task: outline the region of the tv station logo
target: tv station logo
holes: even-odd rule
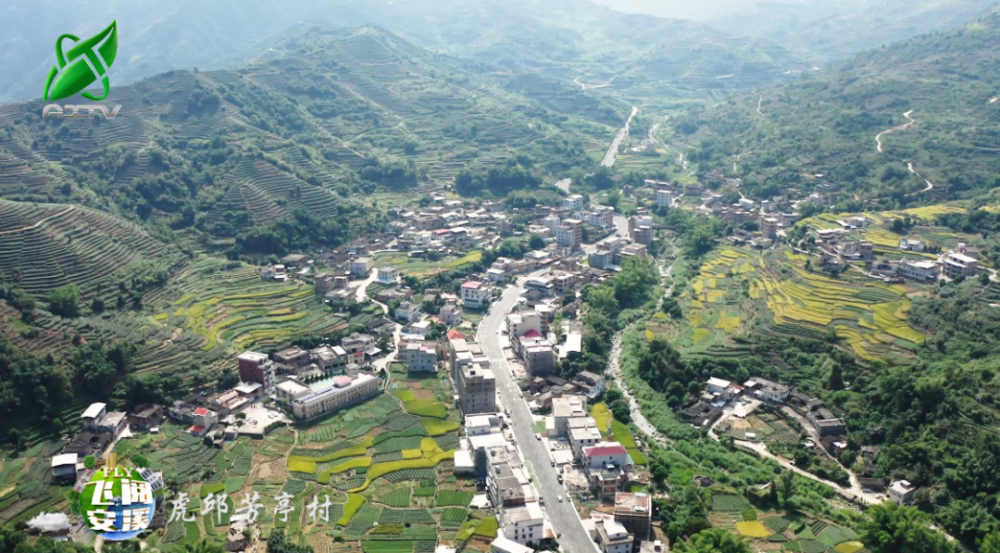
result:
[[[116,59],[118,44],[116,19],[102,31],[91,37],[81,41],[77,36],[67,33],[58,37],[55,44],[56,64],[50,70],[45,83],[43,99],[52,102],[70,97],[79,93],[85,98],[97,102],[104,100],[110,92],[108,72]],[[118,105],[110,108],[104,106],[48,104],[43,110],[42,116],[44,120],[52,117],[60,119],[89,119],[99,112],[107,119],[114,119],[122,106]],[[98,80],[102,83],[103,93],[99,98],[84,90]],[[68,39],[76,43],[67,52],[63,52],[63,42]]]
[[[96,471],[85,484],[79,498],[79,511],[86,525],[94,532],[101,535],[107,540],[127,540],[135,537],[148,528],[155,511],[155,500],[152,486],[144,475],[144,471],[128,468],[117,464],[116,455],[112,453],[102,469]]]

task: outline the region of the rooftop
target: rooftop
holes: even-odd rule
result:
[[[100,414],[106,407],[106,403],[93,403],[87,408],[81,416],[81,418],[97,418]]]
[[[611,455],[618,455],[627,454],[626,450],[619,442],[603,442],[594,446],[584,448],[584,452],[585,456],[589,457]]]
[[[614,510],[615,514],[641,514],[646,515],[651,512],[650,495],[643,493],[637,493],[617,492],[615,496],[615,503]]]
[[[479,282],[469,281],[462,284],[462,288],[465,289],[480,289],[483,283]]]
[[[53,468],[66,465],[75,465],[78,459],[78,455],[75,453],[63,453],[65,454],[56,455],[52,457],[51,463],[51,467]]]

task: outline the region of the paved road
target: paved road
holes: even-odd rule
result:
[[[503,346],[508,340],[500,335],[506,313],[514,306],[524,290],[520,283],[507,288],[500,299],[493,303],[489,312],[480,324],[477,339],[484,349],[497,376],[497,388],[505,408],[510,408],[514,434],[523,456],[533,469],[536,486],[545,499],[544,510],[556,533],[562,536],[558,539],[563,550],[575,553],[593,553],[598,551],[597,547],[589,537],[575,508],[562,485],[557,481],[557,468],[550,467],[550,457],[544,441],[537,440],[532,429],[533,419],[527,404],[520,396],[520,392],[512,376],[503,351]],[[558,495],[563,495],[564,503],[557,500]]]
[[[629,127],[632,120],[639,110],[633,105],[631,114],[623,127],[620,129],[605,156],[601,164],[606,167],[611,167],[615,164],[620,146],[629,133]]]
[[[395,344],[395,349],[372,362],[373,371],[377,373],[380,370],[385,368],[388,374],[388,365],[395,361],[399,350],[402,325],[394,322],[394,329],[393,333],[392,344]],[[359,304],[369,300],[381,307],[383,313],[389,320],[393,320],[387,305],[379,302],[367,295],[367,288],[377,279],[377,273],[374,269],[368,278],[360,284],[356,290],[356,300]]]

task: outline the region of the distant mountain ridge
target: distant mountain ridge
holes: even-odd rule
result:
[[[670,79],[692,88],[733,88],[766,84],[799,62],[786,51],[772,42],[732,37],[699,23],[620,13],[584,0],[554,0],[546,3],[527,0],[444,0],[431,4],[417,0],[399,0],[383,4],[346,0],[304,0],[293,4],[271,0],[220,0],[209,2],[190,0],[149,0],[140,4],[116,0],[97,4],[94,0],[40,0],[29,7],[9,4],[0,8],[0,70],[9,81],[0,94],[0,102],[40,97],[45,75],[54,62],[54,40],[65,31],[88,37],[115,18],[119,23],[120,55],[111,72],[112,86],[119,86],[172,69],[219,69],[239,66],[273,45],[315,24],[353,28],[365,25],[380,26],[421,47],[515,71],[536,71],[570,81],[581,75],[599,79],[641,80],[646,73],[656,79]],[[79,15],[70,23],[53,15],[70,10]],[[719,75],[734,75],[724,84],[715,79]]]

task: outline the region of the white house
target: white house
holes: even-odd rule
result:
[[[536,550],[518,543],[503,536],[497,536],[491,544],[491,553],[532,553]]]
[[[655,193],[655,200],[657,205],[663,207],[670,207],[672,202],[672,197],[670,191],[663,189],[658,189]]]
[[[373,267],[373,259],[370,257],[359,257],[349,262],[349,270],[352,275],[356,277],[367,277]]]
[[[396,309],[394,315],[396,319],[401,321],[410,322],[417,320],[420,315],[420,305],[413,302],[402,301]]]
[[[433,344],[424,342],[417,343],[413,342],[408,342],[403,348],[403,360],[407,365],[408,372],[435,372],[437,369],[437,352],[436,348]]]
[[[628,532],[622,524],[612,519],[603,519],[596,522],[595,527],[599,544],[604,553],[631,553],[633,544],[634,536]]]
[[[461,287],[461,298],[465,306],[476,309],[481,309],[487,298],[488,288],[483,282],[467,281]]]
[[[397,284],[400,276],[400,270],[394,267],[377,268],[377,273],[376,282],[383,285],[393,285]]]
[[[439,317],[444,324],[448,326],[456,326],[462,323],[463,319],[463,312],[461,308],[454,304],[449,303],[441,308],[439,312]]]
[[[913,502],[917,488],[917,487],[906,480],[898,480],[892,482],[889,487],[889,499],[894,502],[900,505],[909,505]]]
[[[573,194],[563,199],[563,207],[572,211],[578,211],[583,209],[584,205],[585,199],[582,195],[578,194]]]
[[[922,252],[925,250],[925,243],[920,240],[914,240],[905,238],[901,238],[899,244],[898,249],[903,251],[907,251]]]

